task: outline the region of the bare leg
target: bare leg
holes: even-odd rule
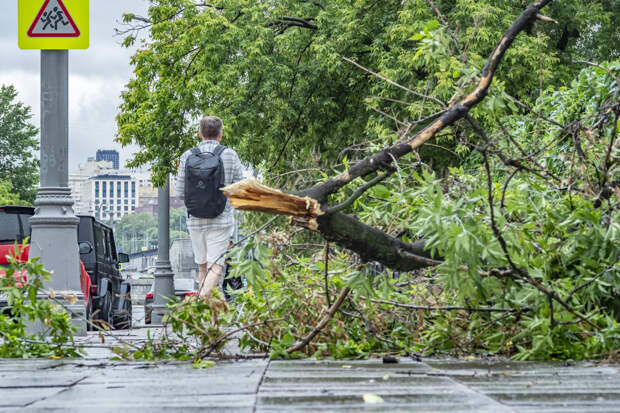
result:
[[[198,286],[199,294],[202,289],[203,284],[204,284],[208,267],[208,263],[203,263],[205,264],[198,264]]]
[[[206,275],[203,282],[199,283],[201,284],[199,295],[201,298],[205,298],[209,297],[212,288],[217,287],[219,284],[220,278],[222,274],[223,268],[221,265],[213,263],[207,262],[206,264],[202,264],[205,266]]]

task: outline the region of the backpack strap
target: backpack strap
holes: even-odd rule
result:
[[[222,145],[218,145],[213,152],[214,156],[216,156],[219,160],[220,164],[222,167],[222,173],[220,177],[220,186],[224,186],[225,184],[225,172],[224,163],[221,157],[221,155],[226,148],[227,150],[227,147]]]
[[[213,152],[213,153],[216,157],[220,157],[224,150],[228,148],[227,147],[222,145],[218,145]]]

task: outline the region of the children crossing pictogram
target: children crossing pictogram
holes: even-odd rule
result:
[[[45,0],[45,2],[36,16],[27,33],[29,37],[80,37],[80,31],[65,6],[62,0]]]

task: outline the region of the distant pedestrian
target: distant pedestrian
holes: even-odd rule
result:
[[[222,120],[215,116],[206,116],[200,121],[199,135],[202,140],[198,146],[187,151],[180,157],[175,187],[177,195],[183,196],[188,212],[187,225],[191,240],[195,261],[199,267],[199,296],[206,300],[209,296],[212,289],[217,287],[223,272],[225,256],[234,228],[233,210],[228,199],[221,193],[220,188],[243,179],[243,167],[237,154],[234,150],[221,145],[223,126]]]

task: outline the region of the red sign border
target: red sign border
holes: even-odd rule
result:
[[[51,0],[45,0],[45,2],[42,6],[30,27],[27,33],[28,37],[80,37],[81,33],[66,8],[62,0],[57,0],[59,5],[65,14],[71,25],[75,31],[75,33],[68,33],[46,34],[37,34],[33,33],[34,28]]]

